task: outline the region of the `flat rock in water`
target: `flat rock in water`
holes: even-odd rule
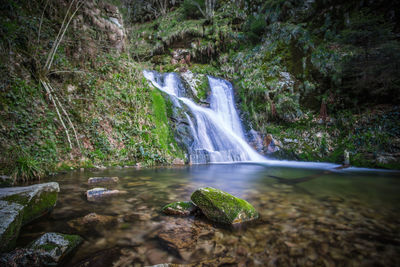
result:
[[[233,224],[240,223],[253,220],[259,217],[258,213],[253,206],[246,201],[223,191],[210,187],[197,189],[191,196],[191,199],[201,210],[206,217],[211,220],[216,222],[228,224]]]
[[[119,182],[119,178],[117,177],[92,177],[88,179],[88,183],[89,185],[102,184],[115,184]]]
[[[10,203],[6,201],[0,201],[0,219],[1,217],[0,224],[0,251],[6,251],[13,248],[15,246],[15,242],[18,236],[22,221],[22,217],[24,207],[22,205],[15,203]]]
[[[79,246],[82,241],[83,241],[81,237],[76,235],[70,235],[55,233],[46,233],[33,242],[29,247],[31,250],[39,251],[43,259],[45,259],[45,265],[55,265],[61,261],[65,256]]]
[[[58,195],[59,190],[59,184],[55,182],[39,184],[23,187],[0,188],[0,200],[6,201],[19,204],[24,207],[23,212],[22,225],[23,225],[47,213],[53,209],[56,203]]]
[[[90,190],[89,190],[86,192],[87,200],[91,202],[100,201],[105,200],[112,197],[125,193],[125,191],[115,190],[109,190],[105,188],[95,188]]]
[[[80,232],[89,232],[95,230],[99,230],[99,229],[104,227],[108,227],[116,223],[118,219],[112,216],[104,215],[99,215],[95,213],[91,213],[83,217],[75,219],[72,220],[67,223],[70,227]]]
[[[174,202],[167,205],[162,208],[162,212],[165,214],[170,215],[176,215],[187,216],[194,213],[197,209],[197,208],[192,202],[188,201],[181,201],[177,202]]]

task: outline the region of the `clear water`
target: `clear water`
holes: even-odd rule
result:
[[[64,262],[64,266],[139,266],[166,263],[192,263],[197,266],[201,262],[208,261],[209,266],[324,266],[400,266],[400,175],[395,172],[363,172],[355,170],[347,172],[333,172],[328,170],[291,168],[250,164],[217,164],[177,167],[166,167],[143,169],[126,168],[92,172],[75,172],[59,175],[50,179],[60,183],[61,190],[56,208],[51,214],[22,229],[18,245],[27,244],[43,233],[51,231],[82,235],[85,241],[74,254]],[[214,224],[201,217],[174,217],[162,215],[160,208],[173,201],[188,200],[194,189],[206,186],[215,187],[247,200],[262,214],[259,220],[241,227],[229,228]],[[107,187],[127,191],[127,193],[100,203],[89,203],[84,195],[89,188],[87,179],[94,176],[119,176],[120,182],[116,185]],[[88,231],[72,228],[68,222],[93,212],[115,218],[114,225],[94,227]]]

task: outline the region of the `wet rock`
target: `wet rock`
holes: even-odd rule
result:
[[[182,257],[188,256],[191,251],[193,251],[199,235],[200,228],[193,224],[193,220],[189,220],[181,218],[177,218],[166,222],[157,233],[157,236],[161,243],[163,245],[172,252]]]
[[[147,251],[146,256],[148,260],[151,264],[157,264],[157,263],[165,261],[168,257],[168,255],[166,252],[159,249],[151,249]]]
[[[216,222],[228,224],[233,224],[240,223],[253,220],[259,217],[258,213],[253,206],[246,201],[242,199],[233,196],[221,190],[209,187],[201,188],[197,190],[191,195],[191,199],[193,203],[197,205],[206,217],[211,220]]]
[[[114,247],[114,248],[102,250],[90,255],[86,258],[73,266],[76,267],[86,267],[91,266],[102,267],[106,267],[113,266],[113,262],[117,260],[121,255],[120,248],[116,247]]]
[[[1,217],[0,224],[0,251],[6,251],[12,249],[15,245],[15,241],[18,236],[22,221],[24,207],[16,203],[10,203],[6,201],[0,201],[0,219]]]
[[[58,263],[68,254],[78,247],[82,241],[82,238],[76,235],[70,235],[55,233],[46,233],[32,243],[29,248],[40,252],[40,255],[44,261],[45,265],[54,265]]]
[[[27,266],[32,267],[40,267],[44,266],[46,262],[47,262],[51,259],[50,258],[45,256],[39,251],[24,248],[20,248],[8,253],[0,254],[0,266],[5,267]]]
[[[60,191],[58,183],[54,182],[49,183],[39,184],[23,187],[0,188],[0,200],[6,201],[19,204],[24,207],[23,211],[22,224],[23,225],[47,213],[53,209],[56,203],[59,191]]]
[[[147,221],[151,219],[152,218],[151,214],[142,212],[132,212],[134,213],[127,214],[123,216],[123,220],[126,222],[131,222],[138,221]]]
[[[184,160],[179,158],[175,158],[172,163],[174,165],[185,165],[185,161]]]
[[[105,188],[93,188],[95,189],[88,190],[86,193],[87,200],[91,202],[102,201],[118,195],[126,193],[125,191],[115,190],[108,190]]]
[[[0,175],[0,187],[8,187],[13,185],[14,181],[14,179],[9,176],[4,175]]]
[[[189,215],[194,213],[197,209],[197,205],[196,207],[192,202],[188,201],[179,201],[181,202],[177,202],[171,203],[163,207],[162,210],[163,213],[169,215],[174,215],[189,216]]]
[[[88,179],[88,183],[89,185],[102,184],[115,184],[119,182],[119,178],[117,177],[92,177]]]
[[[117,222],[116,218],[112,216],[103,215],[99,215],[95,213],[91,213],[81,218],[79,218],[72,220],[67,223],[70,227],[78,231],[79,232],[87,232],[95,230],[98,231],[102,228],[111,226]]]

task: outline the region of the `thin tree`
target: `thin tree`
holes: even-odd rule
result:
[[[72,130],[74,134],[75,139],[79,149],[80,149],[80,143],[74,126],[69,116],[61,102],[58,98],[48,78],[53,61],[58,48],[72,20],[77,12],[85,2],[82,0],[72,0],[65,15],[61,26],[52,47],[49,52],[44,66],[42,68],[39,79],[41,84],[45,90],[47,95],[49,99],[52,103],[56,110],[57,115],[64,130],[65,131],[70,148],[72,149],[73,147],[70,136],[69,131],[64,120],[64,117]],[[43,11],[41,19],[39,28],[38,39],[40,38],[40,31],[42,23],[44,11]],[[73,8],[75,3],[75,10]],[[47,2],[45,8],[47,7]]]

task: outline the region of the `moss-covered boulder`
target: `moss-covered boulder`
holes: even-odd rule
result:
[[[10,203],[6,201],[0,201],[0,252],[7,251],[11,249],[15,246],[15,242],[18,236],[22,221],[22,216],[24,207],[16,203]]]
[[[162,210],[163,213],[169,215],[174,215],[187,216],[194,213],[197,209],[197,208],[192,202],[188,201],[179,201],[181,202],[177,202],[171,203],[163,207]]]
[[[23,206],[22,219],[22,226],[41,216],[47,213],[53,209],[56,203],[58,195],[59,190],[59,184],[55,182],[51,182],[49,183],[38,184],[30,186],[22,187],[0,188],[0,200],[6,201],[11,203],[15,203]]]
[[[75,249],[80,245],[83,240],[80,236],[55,233],[46,233],[30,244],[29,248],[36,251],[39,251],[43,259],[46,259],[45,265],[57,265],[64,257]]]
[[[258,213],[253,206],[246,201],[223,191],[210,187],[197,189],[191,196],[191,200],[198,206],[208,219],[216,222],[228,224],[235,224],[253,220],[259,217]]]

